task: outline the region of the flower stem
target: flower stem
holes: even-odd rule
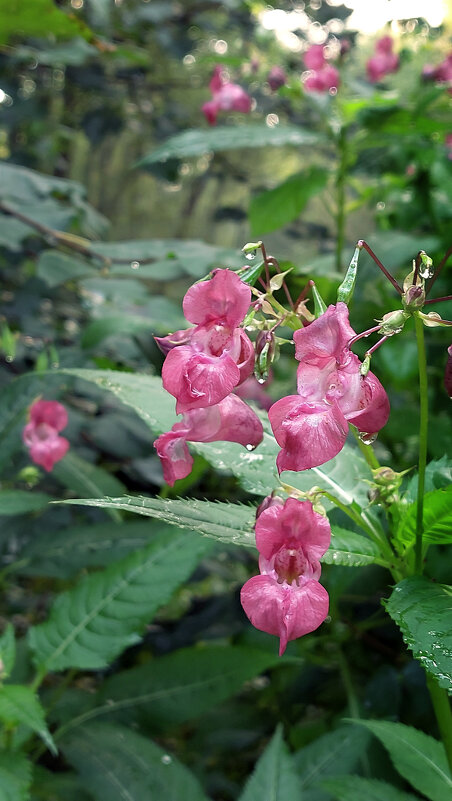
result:
[[[446,690],[440,687],[435,679],[431,674],[427,673],[427,683],[440,734],[444,745],[449,766],[452,774],[452,713],[449,698]]]
[[[423,325],[421,318],[415,313],[414,317],[418,355],[420,402],[419,452],[418,483],[415,550],[415,573],[421,575],[423,571],[423,555],[422,550],[425,474],[427,459],[428,415],[427,367]]]

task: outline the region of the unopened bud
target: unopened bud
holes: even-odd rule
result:
[[[392,336],[401,332],[406,321],[410,315],[402,309],[400,309],[388,313],[383,316],[381,323],[380,333],[388,337]]]
[[[258,336],[256,342],[256,352],[255,375],[257,380],[262,383],[267,380],[270,367],[274,359],[276,346],[275,345],[275,337],[273,332],[265,331],[261,331]]]
[[[282,498],[272,493],[272,494],[265,497],[261,503],[257,508],[256,513],[256,521],[260,515],[267,509],[273,506],[283,506],[284,502]]]
[[[403,295],[403,301],[405,309],[409,311],[410,310],[418,309],[422,308],[425,302],[425,291],[423,286],[419,285],[411,285]]]
[[[447,392],[450,398],[452,398],[452,344],[448,349],[448,359],[446,365],[444,380],[444,384]]]

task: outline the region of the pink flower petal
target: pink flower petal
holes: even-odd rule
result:
[[[387,394],[377,377],[370,371],[362,381],[362,385],[360,403],[357,411],[345,413],[346,419],[358,428],[359,431],[371,434],[377,433],[387,422],[390,412],[390,406]]]
[[[349,323],[348,316],[348,309],[345,303],[339,302],[336,306],[330,305],[324,314],[304,328],[294,332],[294,340],[296,347],[295,356],[298,361],[308,361],[313,364],[320,366],[333,357],[339,360],[344,349],[355,334]]]
[[[189,346],[180,346],[172,350],[167,356],[162,369],[162,379],[164,388],[177,399],[176,411],[178,414],[193,409],[214,405],[230,394],[240,379],[240,371],[234,361],[227,355],[219,357],[212,357],[195,351]]]
[[[175,346],[185,345],[189,343],[194,330],[193,328],[188,328],[190,329],[179,330],[169,334],[164,337],[153,336],[155,341],[161,351],[166,356]]]
[[[52,470],[55,463],[61,460],[69,449],[70,445],[69,441],[65,438],[57,435],[41,441],[36,440],[30,447],[30,456],[33,462],[43,467],[48,473]]]
[[[325,61],[324,49],[323,45],[311,45],[305,53],[303,57],[304,63],[307,69],[318,71],[325,65],[326,59]]]
[[[185,440],[181,435],[172,431],[163,434],[153,443],[156,449],[162,465],[164,479],[169,486],[173,486],[176,480],[184,478],[190,474],[193,463],[193,459],[188,450]]]
[[[65,428],[68,422],[68,416],[65,407],[57,401],[38,400],[30,407],[30,421],[36,425],[42,423],[46,423],[58,432]]]
[[[229,270],[216,270],[211,279],[194,285],[187,292],[183,301],[183,311],[187,320],[198,325],[206,325],[213,322],[232,329],[236,327],[243,321],[251,302],[251,289],[239,277],[236,273]]]
[[[219,107],[217,102],[211,99],[202,105],[201,109],[204,114],[209,125],[213,126],[216,124]]]
[[[283,505],[271,505],[260,514],[256,522],[256,545],[260,554],[270,561],[282,547],[297,549],[302,549],[305,556],[311,561],[318,561],[329,548],[331,537],[331,531],[328,519],[315,511],[309,501],[300,501],[293,498],[288,498]]]

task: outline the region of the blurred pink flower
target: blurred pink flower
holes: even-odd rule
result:
[[[154,444],[162,464],[164,479],[171,487],[177,479],[185,478],[191,472],[193,461],[186,444],[187,441],[197,442],[230,441],[254,448],[261,442],[263,435],[262,424],[254,412],[239,398],[232,394],[225,398],[218,404],[201,409],[194,409],[184,413],[182,421],[175,424],[170,431],[161,435]]]
[[[374,374],[370,372],[364,377],[360,373],[361,361],[348,349],[348,342],[356,335],[348,322],[348,308],[345,303],[329,306],[326,312],[308,326],[295,332],[296,357],[300,362],[297,373],[297,394],[282,398],[269,409],[269,418],[276,440],[282,449],[277,458],[277,470],[303,470],[321,465],[337,455],[344,446],[348,431],[348,422],[353,423],[360,431],[369,435],[377,433],[386,423],[389,415],[389,402],[384,389]]]
[[[452,134],[448,134],[445,140],[447,155],[450,160],[452,160]]]
[[[329,547],[331,534],[328,519],[315,512],[310,502],[289,498],[283,506],[279,503],[270,505],[260,513],[256,522],[256,545],[260,555],[259,562],[260,575],[249,579],[241,590],[241,602],[245,613],[256,628],[280,638],[280,657],[284,652],[288,642],[315,630],[327,618],[329,602],[328,594],[318,580],[321,573],[320,559]]]
[[[286,74],[283,68],[279,66],[273,66],[270,71],[267,77],[267,81],[272,91],[275,91],[286,84],[287,78]]]
[[[322,69],[326,62],[323,45],[311,45],[305,53],[303,57],[304,62],[307,68],[308,69],[316,71]]]
[[[55,401],[37,400],[30,408],[30,420],[24,428],[22,436],[25,444],[29,449],[31,460],[49,472],[53,469],[54,464],[62,459],[71,445],[66,438],[59,436],[59,432],[66,427],[68,420],[67,412],[63,405]]]
[[[389,36],[385,36],[378,40],[375,46],[375,55],[367,61],[366,68],[369,80],[374,83],[378,82],[387,74],[392,73],[397,71],[399,67],[399,57],[393,51],[393,39]]]
[[[305,91],[312,92],[325,93],[337,89],[340,83],[340,79],[338,70],[327,62],[324,53],[324,49],[322,45],[312,45],[304,55],[304,61],[307,68],[312,71],[304,82]]]
[[[161,340],[160,347],[169,348],[162,370],[163,387],[177,400],[176,410],[178,414],[197,408],[202,408],[219,403],[252,373],[254,366],[254,347],[247,335],[239,326],[247,313],[251,300],[251,290],[234,272],[227,270],[216,270],[210,280],[196,284],[189,289],[184,298],[183,305],[185,317],[196,326],[184,332],[180,331]],[[175,340],[169,341],[172,335]]]
[[[446,365],[444,380],[444,384],[447,392],[450,398],[452,398],[452,344],[448,349],[448,357]]]
[[[220,111],[237,111],[248,114],[251,110],[251,98],[242,87],[229,81],[221,65],[216,65],[209,87],[212,94],[212,100],[208,101],[202,106],[202,110],[207,120],[210,125],[215,125],[217,120],[217,116]]]
[[[270,383],[271,383],[271,375],[269,378],[264,384],[259,383],[255,377],[252,375],[241,384],[235,388],[234,393],[244,400],[250,400],[255,402],[259,407],[268,411],[273,403],[272,399],[266,392],[264,387]]]

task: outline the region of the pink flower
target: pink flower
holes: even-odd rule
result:
[[[399,57],[393,53],[393,39],[389,36],[385,36],[377,41],[375,48],[375,55],[367,61],[366,68],[369,80],[374,83],[378,82],[387,74],[396,72],[399,67]]]
[[[452,160],[452,134],[448,134],[445,140],[447,156],[449,160]]]
[[[234,393],[244,400],[250,400],[255,402],[259,407],[268,411],[273,403],[272,398],[267,393],[263,387],[271,382],[271,375],[264,385],[258,382],[256,378],[252,375],[241,384],[235,388]]]
[[[304,61],[307,68],[312,71],[304,82],[304,88],[308,93],[312,92],[325,93],[337,89],[340,83],[339,71],[334,67],[328,64],[324,54],[324,49],[323,45],[312,45],[306,52],[304,56]]]
[[[43,467],[48,472],[52,470],[55,463],[61,460],[69,448],[70,443],[67,439],[58,435],[61,430],[67,425],[68,419],[67,412],[63,405],[55,401],[38,400],[30,407],[30,420],[23,429],[23,441],[30,451],[30,456],[33,462]]]
[[[275,403],[269,410],[269,417],[276,440],[282,449],[277,458],[277,470],[303,470],[321,465],[337,455],[344,446],[348,431],[348,422],[353,423],[362,433],[375,434],[386,424],[389,414],[389,402],[385,391],[375,375],[370,372],[364,377],[360,374],[361,364],[357,356],[348,349],[348,342],[356,335],[348,322],[348,309],[345,303],[339,303],[335,306],[330,306],[324,314],[308,326],[295,332],[296,357],[300,362],[297,373],[297,394],[283,398]]]
[[[448,349],[448,359],[446,365],[444,380],[444,384],[447,392],[450,398],[452,398],[452,344]]]
[[[305,64],[308,69],[316,71],[322,69],[326,62],[323,45],[311,45],[305,53],[303,57]]]
[[[315,630],[327,618],[329,602],[328,594],[318,580],[321,573],[320,559],[329,547],[331,533],[328,519],[314,511],[310,502],[289,498],[284,505],[274,504],[262,511],[256,522],[256,545],[260,555],[259,562],[260,575],[249,579],[242,588],[241,601],[245,613],[256,628],[280,638],[279,656],[283,654],[289,641]]]
[[[286,84],[287,78],[285,71],[280,66],[275,66],[271,68],[271,69],[267,77],[267,81],[272,91],[275,91]]]
[[[207,120],[210,125],[216,125],[218,111],[237,111],[248,114],[251,110],[251,98],[242,87],[229,81],[221,65],[216,65],[209,87],[212,94],[212,100],[208,101],[202,106],[202,110]]]
[[[170,347],[162,369],[163,387],[177,399],[176,410],[178,414],[197,408],[201,408],[217,404],[233,391],[235,387],[251,375],[254,365],[254,348],[247,335],[239,326],[248,311],[251,299],[251,290],[235,273],[228,270],[216,270],[211,280],[196,284],[187,291],[183,303],[184,314],[189,321],[196,324],[194,328],[187,331],[185,340],[182,332],[176,332],[174,342],[164,342],[164,347]],[[188,344],[177,345],[178,340]]]
[[[186,445],[187,441],[197,442],[230,441],[255,448],[261,441],[263,436],[263,427],[255,413],[240,399],[234,395],[230,395],[216,405],[201,409],[194,409],[185,413],[182,421],[175,424],[170,431],[161,435],[154,444],[162,464],[164,479],[172,487],[175,480],[183,478],[190,474],[192,468],[193,460]]]

